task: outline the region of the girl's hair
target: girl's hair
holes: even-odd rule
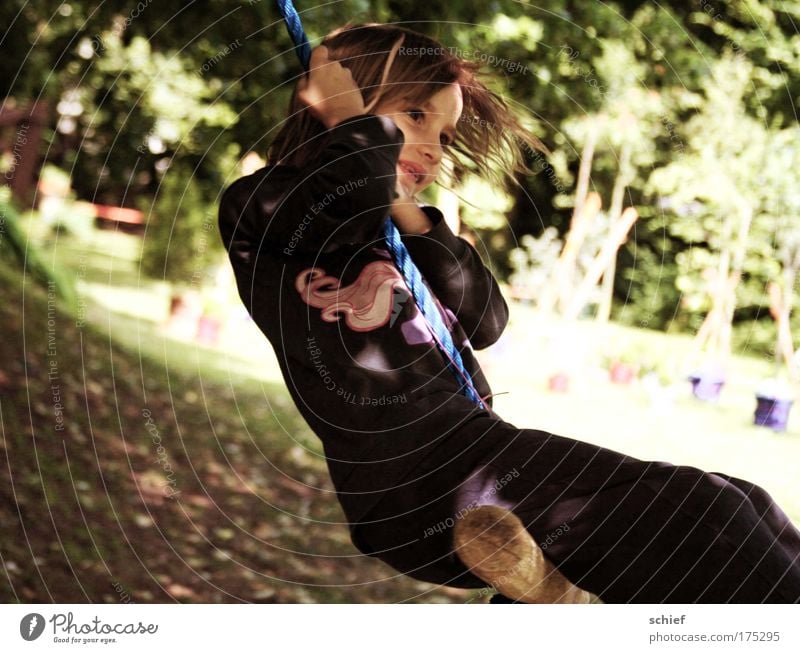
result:
[[[536,157],[536,151],[548,153],[547,148],[523,126],[501,96],[487,87],[478,77],[482,75],[480,63],[459,58],[435,40],[421,33],[395,25],[372,23],[348,23],[327,35],[320,43],[328,48],[328,57],[347,67],[361,90],[365,107],[379,96],[378,104],[403,99],[422,105],[446,85],[456,82],[460,85],[463,99],[463,109],[454,143],[445,148],[444,156],[452,158],[455,180],[460,180],[468,169],[501,184],[509,181],[518,184],[514,173],[535,174],[525,161],[526,150]],[[298,98],[296,85],[289,104],[289,116],[268,149],[267,159],[269,164],[281,164],[302,167],[324,146],[326,129]],[[405,37],[384,81],[384,69],[393,47],[400,37]]]

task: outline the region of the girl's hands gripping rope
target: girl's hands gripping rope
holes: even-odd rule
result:
[[[328,129],[353,116],[370,113],[380,100],[387,81],[390,68],[405,37],[401,36],[393,45],[385,64],[380,86],[369,106],[365,106],[360,88],[354,81],[351,71],[328,57],[328,47],[319,46],[311,51],[309,71],[298,83],[298,99],[309,107],[309,112]],[[402,232],[423,233],[429,230],[432,226],[425,214],[419,209],[412,185],[404,174],[397,172],[396,195],[391,207],[391,215]]]
[[[325,45],[313,49],[310,59],[309,71],[298,83],[298,99],[308,106],[312,115],[329,129],[347,118],[366,113],[366,109],[360,89],[353,79],[351,71],[343,66],[337,61],[328,58],[328,49]]]

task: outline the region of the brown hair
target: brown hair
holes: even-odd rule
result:
[[[327,35],[320,44],[327,46],[329,59],[337,60],[351,71],[352,77],[361,90],[365,106],[369,107],[374,101],[389,102],[402,98],[417,103],[424,103],[444,86],[456,82],[460,85],[463,99],[463,108],[455,140],[444,152],[452,161],[455,178],[460,180],[469,169],[500,184],[510,181],[518,185],[515,173],[536,174],[525,162],[525,151],[550,153],[539,139],[523,126],[502,97],[483,83],[480,63],[463,59],[453,54],[436,40],[416,31],[395,25],[372,23],[348,23]],[[289,116],[270,146],[267,155],[268,162],[303,167],[324,145],[326,129],[298,99],[296,85],[289,104]],[[388,71],[384,71],[393,47],[402,36],[403,42]]]

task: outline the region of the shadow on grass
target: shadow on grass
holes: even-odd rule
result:
[[[435,587],[403,577],[379,561],[363,556],[353,547],[316,440],[281,385],[224,375],[220,362],[206,365],[206,352],[196,352],[191,365],[165,365],[144,347],[132,350],[90,324],[78,328],[75,317],[60,312],[57,300],[0,262],[0,314],[5,332],[0,344],[0,424],[3,436],[0,466],[0,518],[4,526],[0,549],[6,577],[0,585],[0,600],[7,602],[364,602],[462,602],[470,593]]]

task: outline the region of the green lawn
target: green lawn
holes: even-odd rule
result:
[[[354,549],[316,439],[295,410],[283,386],[214,366],[209,351],[155,337],[152,326],[128,316],[112,316],[112,332],[104,321],[79,327],[74,318],[60,311],[58,303],[0,258],[0,317],[5,331],[0,343],[0,517],[0,559],[4,572],[0,588],[0,602],[242,602],[464,602],[473,594],[414,581]],[[86,313],[96,316],[99,307],[90,304]],[[136,337],[148,345],[136,348]]]

